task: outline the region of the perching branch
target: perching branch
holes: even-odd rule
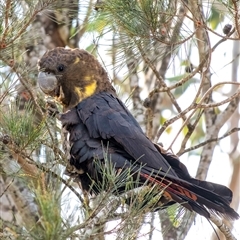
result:
[[[224,235],[226,239],[227,240],[237,240],[237,238],[235,238],[230,229],[224,224],[222,219],[217,218],[215,215],[211,214],[210,217],[210,219],[218,228]]]

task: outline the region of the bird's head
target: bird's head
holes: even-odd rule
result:
[[[114,89],[109,81],[107,73],[96,59],[96,58],[84,50],[76,49],[67,49],[59,47],[46,52],[38,62],[39,73],[38,78],[38,82],[41,89],[44,93],[53,97],[64,106],[65,109],[69,109],[75,106],[84,99],[91,96],[96,93],[103,91],[110,91],[114,92]]]

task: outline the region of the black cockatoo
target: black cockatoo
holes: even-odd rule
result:
[[[56,48],[45,53],[38,63],[40,73],[38,79],[39,86],[43,92],[55,98],[58,102],[62,104],[64,111],[60,118],[63,126],[69,133],[70,151],[70,165],[74,166],[78,174],[83,190],[90,191],[94,183],[99,185],[103,178],[99,169],[99,164],[96,164],[96,160],[101,163],[105,161],[110,161],[116,170],[130,169],[133,173],[139,173],[139,175],[133,174],[132,176],[139,186],[147,181],[151,184],[155,184],[165,191],[164,197],[168,200],[166,206],[176,202],[181,204],[188,209],[202,215],[207,218],[210,218],[210,212],[233,219],[238,219],[239,215],[229,206],[232,199],[232,194],[231,190],[224,186],[206,181],[202,181],[192,178],[189,174],[186,167],[174,156],[161,152],[160,147],[152,142],[146,137],[138,123],[119,98],[109,80],[107,73],[97,60],[90,54],[86,51],[78,49],[72,49]],[[104,157],[107,151],[108,158]],[[122,187],[119,191],[124,191]],[[94,189],[97,193],[97,188]]]

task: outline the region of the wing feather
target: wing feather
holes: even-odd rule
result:
[[[141,128],[134,118],[118,98],[112,94],[103,92],[90,97],[87,101],[80,102],[77,107],[77,113],[87,128],[91,138],[101,138],[105,140],[109,140],[114,141],[122,147],[130,156],[132,161],[143,165],[147,165],[152,168],[158,170],[159,166],[161,166],[161,171],[168,173],[174,176],[178,176],[161,154],[157,150],[153,143],[145,136]]]

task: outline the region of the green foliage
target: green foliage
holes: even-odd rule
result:
[[[169,219],[173,226],[174,227],[176,228],[180,226],[181,222],[181,215],[183,212],[183,207],[179,206],[181,205],[175,204],[167,208],[167,213],[169,217]]]
[[[26,104],[25,109],[20,110],[16,103],[12,103],[11,105],[5,107],[4,112],[2,108],[1,113],[0,126],[4,135],[8,135],[13,142],[22,150],[30,149],[35,149],[39,145],[39,141],[42,136],[43,132],[44,122],[38,122],[35,118],[35,112],[32,104]]]
[[[45,189],[45,186],[40,183],[39,188],[34,190],[36,196],[35,198],[37,202],[39,209],[40,216],[39,217],[39,222],[33,229],[31,233],[32,237],[37,240],[42,239],[54,240],[57,239],[62,239],[62,237],[61,237],[63,233],[62,228],[62,221],[60,203],[60,199],[61,199],[58,195],[53,189],[49,191],[51,189]]]
[[[118,31],[123,31],[129,35],[129,36],[144,39],[151,40],[151,33],[154,36],[159,36],[159,27],[165,17],[159,19],[159,17],[162,12],[166,16],[170,17],[172,9],[167,7],[170,5],[162,1],[152,1],[148,0],[132,1],[122,0],[124,1],[116,0],[109,0],[104,5],[104,13],[107,17],[109,21],[114,24],[120,30]]]
[[[105,16],[101,14],[97,14],[95,18],[92,18],[90,22],[87,25],[86,31],[89,32],[96,32],[100,34],[101,34],[106,27],[107,27],[108,23],[106,20]]]
[[[211,12],[211,13],[207,21],[208,21],[212,29],[215,30],[219,24],[223,21],[224,17],[224,14],[217,9],[213,6],[212,5]]]
[[[114,49],[118,57],[117,62],[118,66],[133,58],[139,63],[143,60],[142,56],[146,54],[150,54],[155,51],[158,51],[158,54],[154,56],[154,62],[160,59],[164,51],[162,50],[167,46],[171,45],[171,52],[178,48],[174,44],[174,42],[178,41],[178,37],[172,35],[171,24],[175,21],[173,17],[176,11],[176,6],[169,1],[156,1],[144,0],[136,1],[138,0],[131,1],[112,0],[108,1],[104,1],[103,8],[97,16],[97,19],[105,19],[104,24],[106,21],[106,33],[111,32],[113,29],[116,39]],[[160,43],[164,43],[161,46]]]

